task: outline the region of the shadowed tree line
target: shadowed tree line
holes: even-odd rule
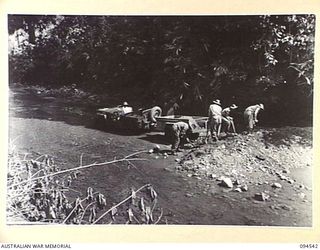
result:
[[[78,88],[111,96],[116,96],[129,102],[146,106],[151,105],[159,105],[166,109],[176,101],[180,106],[183,114],[206,114],[209,103],[216,98],[221,99],[224,107],[236,102],[242,111],[247,105],[264,102],[266,109],[261,118],[264,124],[312,125],[312,117],[314,47],[315,15],[234,16],[58,16],[8,15],[8,31],[18,42],[15,50],[9,50],[9,78],[11,84],[17,82],[28,85],[37,84],[55,88],[65,85],[76,84]]]

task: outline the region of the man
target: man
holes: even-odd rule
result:
[[[251,132],[258,121],[257,117],[260,110],[264,110],[264,105],[262,104],[258,104],[250,106],[244,111],[244,118],[248,131]]]
[[[230,116],[231,111],[237,109],[238,107],[237,105],[233,104],[232,105],[222,110],[222,123],[225,125],[226,131],[224,132],[229,133],[231,131],[231,127],[234,134],[235,132],[236,134],[235,125],[234,127],[233,117]]]
[[[222,116],[221,111],[222,113],[221,103],[219,99],[215,99],[209,107],[208,116],[209,116],[207,132],[207,138],[210,131],[210,133],[212,138],[215,138],[215,140],[218,140],[220,133],[222,120]]]
[[[133,108],[129,106],[127,102],[125,101],[122,106],[123,113],[125,114],[133,112]]]
[[[172,107],[168,110],[166,115],[168,116],[173,115],[175,115],[179,108],[179,105],[176,103],[174,103]]]
[[[187,123],[183,122],[177,122],[172,125],[173,137],[172,146],[171,148],[172,154],[176,154],[179,150],[180,149],[178,148],[184,144],[184,140],[187,140],[188,142],[187,134],[188,128],[189,130],[189,126]]]

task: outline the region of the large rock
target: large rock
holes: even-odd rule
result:
[[[232,180],[229,178],[225,177],[224,179],[223,177],[220,183],[220,187],[221,186],[229,188],[232,188],[233,186]]]

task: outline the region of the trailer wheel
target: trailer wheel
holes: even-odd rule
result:
[[[198,133],[190,133],[188,136],[189,139],[192,140],[197,140],[198,139],[200,134]]]
[[[151,109],[149,115],[150,113],[150,121],[155,123],[156,122],[156,118],[162,115],[162,109],[160,107],[156,106]]]

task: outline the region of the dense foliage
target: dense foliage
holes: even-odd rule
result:
[[[264,122],[312,123],[313,76],[315,16],[311,15],[238,16],[31,16],[9,15],[9,33],[15,36],[21,42],[9,53],[10,82],[20,82],[24,84],[41,84],[52,87],[75,84],[81,88],[118,97],[119,101],[125,99],[133,103],[145,106],[155,104],[162,106],[165,110],[176,101],[180,104],[181,112],[197,114],[206,114],[208,104],[215,98],[221,99],[224,106],[234,103],[239,104],[241,111],[248,105],[260,102],[265,103]]]

